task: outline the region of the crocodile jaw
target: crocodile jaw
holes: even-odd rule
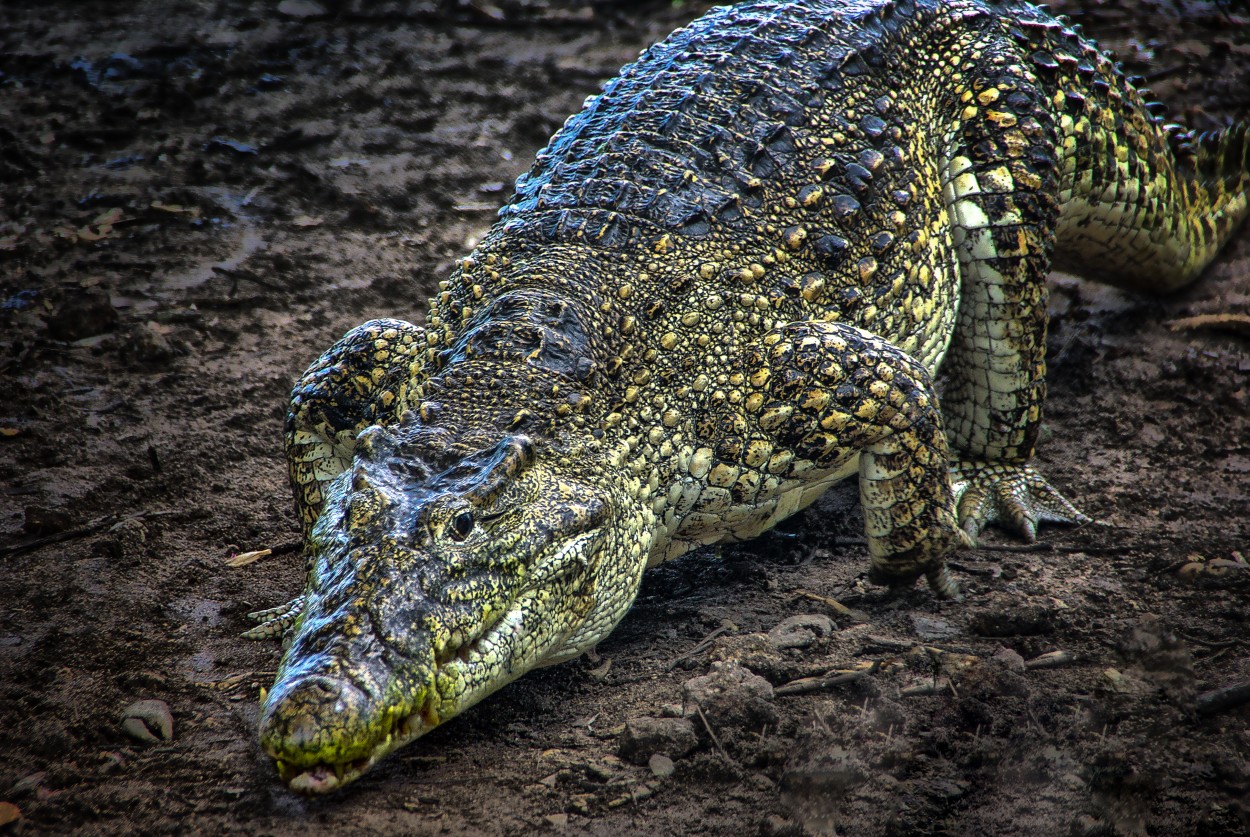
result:
[[[593,606],[593,600],[579,601],[576,596],[551,595],[561,579],[595,576],[605,531],[597,526],[549,550],[534,563],[545,571],[535,575],[510,606],[459,647],[443,646],[422,675],[404,671],[403,682],[428,684],[415,689],[420,696],[419,707],[402,709],[388,725],[383,717],[393,711],[385,699],[372,700],[338,672],[332,679],[317,669],[301,668],[285,690],[282,674],[262,712],[262,744],[276,765],[280,777],[293,791],[307,795],[327,795],[360,777],[388,754],[408,744],[534,668],[573,657],[566,640],[584,626],[582,619]],[[308,691],[307,683],[325,680],[335,682],[351,699],[340,697],[329,710],[305,699],[289,700],[289,695]],[[336,741],[333,730],[362,727],[375,730],[366,753],[358,756],[361,748]],[[367,707],[363,716],[344,721],[353,700]],[[320,742],[317,754],[310,754],[297,740],[311,736]],[[560,613],[552,613],[552,601],[572,605]],[[346,748],[352,750],[346,758],[333,758]],[[342,671],[342,660],[329,669]]]
[[[322,795],[330,793],[359,778],[387,755],[423,735],[441,722],[436,716],[428,717],[422,712],[416,712],[393,725],[392,729],[368,756],[349,761],[333,763],[322,762],[309,767],[299,767],[272,754],[280,778],[294,792],[306,795]]]

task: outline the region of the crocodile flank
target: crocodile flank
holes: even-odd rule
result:
[[[751,538],[810,504],[833,483],[857,475],[866,524],[868,578],[897,587],[924,577],[940,597],[957,593],[945,560],[994,522],[1031,539],[1040,523],[1086,519],[1031,466],[1045,399],[1046,275],[1055,266],[1138,291],[1167,292],[1195,279],[1247,214],[1247,124],[1199,137],[1157,118],[1155,105],[1073,26],[1028,3],[985,0],[755,0],[716,10],[642,53],[551,138],[486,237],[437,288],[422,325],[377,319],[352,330],[310,367],[294,388],[286,430],[290,472],[304,532],[309,582],[297,600],[260,614],[252,636],[287,634],[288,648],[261,709],[260,742],[293,790],[325,793],[532,668],[571,659],[605,638],[632,604],[644,569],[706,544]]]

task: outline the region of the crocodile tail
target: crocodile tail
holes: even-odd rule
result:
[[[1195,134],[1178,125],[1163,125],[1150,111],[1141,91],[1127,87],[1125,118],[1099,138],[1098,110],[1086,110],[1085,116],[1094,129],[1066,139],[1071,148],[1102,146],[1114,153],[1085,155],[1086,170],[1073,170],[1074,211],[1061,217],[1057,231],[1056,266],[1137,292],[1166,293],[1195,281],[1250,213],[1250,122],[1241,122],[1221,131]],[[1104,84],[1120,83],[1116,77],[1104,80]]]
[[[1193,163],[1187,190],[1189,215],[1198,226],[1193,237],[1195,245],[1187,264],[1185,273],[1192,277],[1201,272],[1229,239],[1238,226],[1250,215],[1250,122],[1244,121],[1222,130],[1206,132],[1190,138],[1181,148]]]
[[[1243,121],[1223,130],[1206,132],[1198,135],[1194,142],[1195,166],[1200,175],[1212,181],[1222,181],[1231,192],[1245,192],[1250,185],[1250,121]]]

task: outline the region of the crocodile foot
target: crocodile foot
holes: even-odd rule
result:
[[[974,541],[987,524],[993,523],[1017,533],[1030,542],[1036,541],[1037,525],[1042,522],[1082,524],[1091,520],[1077,509],[1035,469],[1026,465],[998,464],[965,461],[952,465],[950,473],[959,523],[966,534]]]
[[[305,597],[302,595],[280,606],[249,613],[248,618],[260,623],[240,635],[244,638],[255,640],[262,640],[282,637],[294,624],[302,612],[305,606]]]

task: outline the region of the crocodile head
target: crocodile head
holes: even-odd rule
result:
[[[591,478],[568,475],[588,472],[522,435],[506,435],[491,444],[463,444],[428,428],[370,426],[358,437],[353,465],[329,486],[325,504],[308,542],[315,555],[301,616],[261,710],[260,741],[286,783],[296,792],[327,793],[358,777],[388,753],[413,740],[533,668],[570,659],[606,635],[629,607],[645,564],[645,534],[637,514]]]

